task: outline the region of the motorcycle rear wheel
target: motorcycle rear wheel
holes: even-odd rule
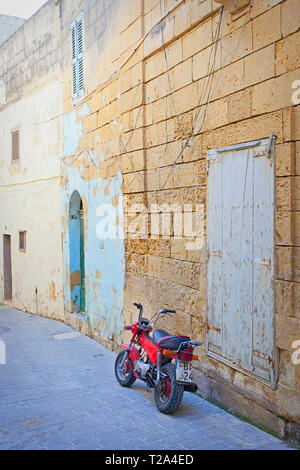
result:
[[[168,363],[161,368],[161,370],[166,377],[167,378],[161,378],[159,386],[155,387],[154,394],[156,405],[159,411],[165,414],[169,415],[175,412],[182,400],[184,390],[184,386],[180,384],[176,381],[176,370],[173,364]]]
[[[124,387],[129,387],[135,382],[136,378],[133,373],[133,363],[130,357],[126,360],[122,368],[120,366],[123,358],[126,353],[125,349],[119,353],[116,358],[115,363],[115,374],[116,378],[120,385]]]

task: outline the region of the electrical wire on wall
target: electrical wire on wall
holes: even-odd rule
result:
[[[220,10],[220,15],[217,28],[213,42],[215,47],[214,60],[210,70],[211,55],[213,50],[212,47],[209,57],[208,68],[207,72],[208,80],[207,87],[209,83],[215,68],[216,50],[218,47],[218,43],[219,39],[221,22],[223,14],[223,7]],[[164,56],[166,64],[167,69],[170,92],[174,105],[174,111],[177,119],[179,119],[178,113],[176,112],[175,107],[173,96],[174,91],[173,91],[169,75],[169,67],[165,45],[163,37],[163,27],[162,29],[162,41],[164,52]],[[194,131],[194,126],[189,133],[185,143],[174,162],[171,169],[171,173],[186,147],[188,146],[191,138]],[[132,180],[129,184],[126,189],[130,189],[132,185],[137,177],[142,177],[141,170],[136,169],[133,162],[131,157],[132,166],[136,174]],[[146,177],[165,171],[165,167],[159,168],[152,172],[147,172]],[[139,112],[137,116],[136,122],[129,139],[127,143],[128,144],[132,137],[133,133],[136,129],[136,124],[142,107],[140,107]],[[200,105],[203,99],[203,90],[205,95],[205,88],[203,87],[202,91],[198,105]],[[156,193],[164,188],[171,174],[169,174],[162,188],[159,188]],[[179,121],[179,126],[181,130],[183,136],[186,136]],[[141,192],[145,191],[144,190],[143,186],[140,183]],[[127,145],[122,147],[125,153]],[[168,143],[166,141],[166,146]]]
[[[221,66],[221,71],[218,77],[214,88],[212,88],[212,81],[215,73],[216,55],[219,44],[221,23],[223,14],[223,7],[221,8],[218,22],[213,41],[214,45],[210,50],[207,73],[202,88],[198,103],[195,108],[199,107],[194,119],[193,125],[187,135],[183,130],[179,116],[176,110],[171,82],[169,72],[169,67],[166,48],[163,33],[163,27],[161,28],[162,36],[162,44],[168,80],[170,94],[174,111],[182,136],[186,138],[183,146],[172,163],[170,171],[161,187],[155,191],[155,198],[159,192],[164,189],[175,167],[186,148],[190,146],[192,140],[195,136],[195,130],[197,130],[197,134],[201,133],[205,122],[208,106],[212,100],[212,96],[221,79],[227,58],[238,50],[243,31],[252,5],[252,0],[251,1],[248,10],[236,44],[233,50],[226,55]],[[122,134],[119,138],[123,149],[121,155],[113,155],[104,161],[107,162],[111,159],[115,161],[110,165],[106,166],[107,170],[126,154],[127,148],[137,127],[137,125],[143,105],[139,107],[134,126],[125,145],[123,142]],[[137,46],[119,68],[118,71],[127,63],[153,29],[183,3],[182,1],[177,4],[157,21],[153,27],[147,32],[139,42]],[[135,166],[133,160],[132,155],[128,154],[132,168],[135,174],[132,180],[127,186],[127,191],[134,183],[136,178],[140,178],[143,182],[139,184],[142,193],[144,190],[144,176],[146,169],[142,170],[138,170]],[[81,152],[77,158],[86,152],[89,159],[98,169],[103,168],[101,164],[97,164],[92,154],[95,150],[94,148]],[[100,86],[108,82],[118,74],[115,72],[98,85],[96,89],[83,98],[85,99],[89,96]],[[165,172],[166,167],[162,167],[150,172],[145,173],[147,177],[158,173]],[[202,121],[199,129],[196,129],[198,122],[202,116]],[[205,107],[201,110],[201,105]],[[133,101],[134,104],[136,93],[135,95]],[[170,142],[166,142],[166,146]],[[211,65],[212,56],[213,60]]]
[[[214,75],[216,60],[216,55],[219,43],[220,32],[222,19],[223,15],[223,6],[220,12],[217,29],[216,30],[214,40],[214,47],[213,61],[209,72],[208,73],[208,78],[206,86],[203,83],[202,91],[200,95],[198,103],[199,109],[195,119],[192,127],[188,135],[182,148],[175,159],[167,176],[162,186],[156,190],[155,194],[153,197],[157,198],[159,192],[164,189],[175,167],[178,162],[184,151],[189,145],[191,139],[195,136],[194,133],[195,125],[198,121],[201,115],[200,111],[200,107],[201,103],[205,96],[206,92],[208,86],[210,86],[205,107],[203,114],[203,118],[201,126],[199,133],[200,133],[205,121],[206,113],[210,100],[210,96],[212,80]],[[208,64],[208,70],[210,66],[211,55],[213,48],[211,48]]]
[[[16,183],[8,185],[4,185],[0,186],[0,194],[2,194],[7,193],[7,189],[9,189],[9,191],[28,191],[28,185],[34,185],[34,188],[38,188],[43,187],[50,184],[50,183],[57,182],[60,178],[60,176],[54,176],[47,179],[42,180],[38,180],[28,181],[20,183]],[[30,189],[30,193],[39,193],[45,189],[37,191],[31,190]]]
[[[194,123],[187,137],[183,147],[175,158],[168,175],[162,186],[157,189],[154,196],[156,199],[159,192],[164,189],[175,167],[184,151],[189,145],[191,141],[196,135],[194,132],[200,118],[202,117],[201,127],[197,131],[197,135],[201,133],[205,122],[208,107],[212,99],[213,94],[219,84],[223,74],[227,59],[238,50],[243,32],[251,11],[253,0],[251,0],[242,26],[235,46],[231,51],[227,53],[221,66],[221,70],[214,87],[212,87],[212,80],[214,76],[217,50],[220,37],[220,31],[222,18],[224,9],[221,9],[217,27],[214,39],[214,49],[212,48],[209,56],[208,67],[209,71],[206,78],[208,79],[206,85],[203,85],[201,95],[200,95],[197,107],[199,107],[198,111],[195,116]],[[200,106],[206,95],[207,94],[206,102],[205,102],[203,111]],[[213,63],[210,67],[211,55],[213,51]],[[163,169],[159,169],[151,174],[157,173]],[[147,173],[149,176],[151,173]]]
[[[150,33],[172,13],[180,6],[184,3],[184,0],[178,3],[161,17],[143,37],[136,47],[118,69],[106,79],[97,85],[97,87],[93,90],[80,101],[75,104],[77,105],[84,101],[95,91],[101,86],[111,81],[120,71],[135,53]],[[163,27],[161,28],[162,34],[162,41],[164,52],[164,56],[166,64],[171,99],[172,99],[173,108],[180,130],[185,137],[185,134],[182,128],[178,114],[176,111],[174,100],[172,87],[169,72],[169,67],[163,35]],[[135,122],[135,124],[132,130],[129,138],[125,146],[121,135],[120,138],[120,142],[123,148],[122,154],[125,153],[133,135],[133,134],[137,127],[137,123],[143,106],[140,106]],[[143,178],[141,174],[141,170],[136,169],[130,154],[129,156],[133,170],[137,173],[129,185],[129,189],[131,187],[137,177]],[[79,156],[86,152],[90,160],[96,167],[100,169],[100,167],[91,155],[92,148],[91,151],[84,151],[79,154]],[[165,171],[164,168],[158,168],[155,172],[147,173],[147,176],[159,172]],[[60,114],[46,121],[39,123],[35,123],[36,125],[45,123],[61,116],[63,114]],[[110,158],[116,160],[119,157],[114,155],[104,161],[108,162]],[[145,190],[143,187],[144,181],[143,184],[139,183],[141,191]],[[135,102],[135,96],[132,101]],[[62,157],[63,161],[66,158]],[[111,164],[114,165],[115,161]],[[107,169],[111,166],[107,167]]]
[[[181,0],[176,4],[161,17],[147,32],[141,39],[133,50],[126,59],[122,62],[118,68],[105,79],[97,84],[97,86],[81,99],[76,101],[72,106],[77,106],[83,103],[95,92],[99,90],[103,86],[107,84],[119,75],[120,72],[123,68],[129,61],[134,55],[152,31],[178,8],[185,2],[185,0]],[[34,123],[30,125],[38,125],[46,123],[58,118],[64,115],[64,113],[61,113],[53,117],[48,120]]]
[[[150,29],[141,39],[136,47],[127,58],[119,67],[117,70],[106,79],[98,84],[96,88],[92,90],[89,94],[84,97],[78,102],[75,104],[77,105],[85,101],[92,94],[102,86],[108,83],[119,74],[121,70],[136,52],[141,45],[152,31],[168,17],[172,13],[185,2],[185,0],[181,0],[162,16]],[[162,34],[162,42],[164,50],[164,55],[166,63],[167,69],[170,92],[171,97],[173,105],[174,112],[180,128],[183,135],[185,135],[182,128],[179,117],[175,109],[175,105],[173,96],[173,92],[170,79],[169,72],[169,67],[167,58],[165,45],[163,35],[163,27],[161,28]],[[142,106],[140,106],[136,119],[134,127],[131,132],[131,134],[125,146],[123,143],[122,136],[120,136],[120,142],[123,148],[123,153],[125,153],[133,135],[133,133],[136,129],[139,116],[141,112]],[[133,170],[134,169],[136,174],[133,178],[128,187],[130,189],[136,178],[139,177],[143,179],[141,172],[141,170],[137,170],[134,165],[131,154],[129,156]],[[86,151],[90,160],[98,169],[99,167],[91,156],[91,152]],[[143,182],[139,184],[142,193],[144,190]],[[154,173],[164,171],[164,169],[157,169]],[[114,159],[118,158],[118,156],[113,156],[110,158]],[[146,176],[150,176],[149,171]],[[136,101],[134,97],[133,102]],[[166,121],[166,127],[167,125],[167,119]],[[114,162],[112,165],[116,164]],[[106,162],[109,160],[108,158]]]
[[[177,113],[173,95],[174,93],[172,88],[170,76],[169,71],[170,69],[168,61],[166,48],[164,40],[163,27],[161,27],[162,40],[162,44],[164,53],[164,58],[166,65],[166,71],[168,79],[168,84],[171,98],[173,107],[174,114],[176,118],[183,137],[187,137],[183,129],[180,121],[179,114]],[[161,172],[165,171],[165,168],[159,168],[152,172],[147,172],[147,176]],[[215,35],[213,42],[217,46],[218,37],[220,29],[218,28]],[[220,10],[220,14],[219,25],[222,18],[223,12],[222,14],[222,7]],[[210,74],[215,70],[208,70],[207,74],[210,78]],[[209,69],[211,53],[210,52],[208,68]],[[165,149],[169,142],[166,140]],[[191,132],[189,132],[188,136],[191,137]],[[180,158],[182,151],[181,151],[178,158]],[[167,124],[167,115],[166,117],[166,126]],[[201,102],[202,97],[199,101]],[[167,129],[166,134],[167,136]],[[161,2],[160,5],[161,8]],[[211,68],[214,69],[214,67]],[[193,133],[193,128],[192,131]]]
[[[185,0],[181,0],[177,3],[160,18],[145,34],[138,43],[134,49],[124,61],[120,65],[117,69],[104,80],[99,83],[94,89],[85,96],[78,102],[76,104],[83,102],[95,92],[99,90],[99,88],[108,83],[114,78],[119,75],[119,74],[122,69],[129,61],[137,51],[144,42],[145,40],[154,29],[169,16],[178,8],[185,2]]]

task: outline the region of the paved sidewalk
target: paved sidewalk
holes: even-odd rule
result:
[[[59,322],[0,307],[0,340],[5,341],[7,363],[0,366],[0,449],[99,449],[152,450],[239,449],[289,449],[287,444],[224,411],[194,394],[185,393],[182,404],[173,416],[162,415],[156,408],[153,393],[147,393],[143,383],[136,382],[130,389],[122,388],[116,381],[114,375],[114,354],[90,338],[78,334],[71,328]],[[74,332],[71,336],[51,336]]]

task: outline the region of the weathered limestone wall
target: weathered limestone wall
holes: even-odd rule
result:
[[[62,116],[62,89],[59,44],[60,40],[57,27],[57,12],[54,1],[50,1],[35,15],[22,25],[14,35],[10,37],[0,49],[0,73],[1,93],[0,116],[1,137],[0,142],[0,225],[1,247],[3,234],[10,234],[12,246],[12,299],[10,305],[27,311],[64,320],[60,216],[60,158],[62,154],[61,120]],[[11,130],[19,129],[20,141],[20,160],[12,162]],[[3,291],[3,248],[0,252],[0,301],[4,302]],[[19,230],[26,231],[26,253],[19,251]]]
[[[189,239],[136,237],[134,218],[130,211],[134,203],[149,215],[151,204],[191,204],[194,212],[197,204],[205,204],[207,191],[206,150],[269,137],[271,133],[277,135],[276,154],[276,252],[277,260],[276,283],[276,345],[279,349],[278,382],[276,390],[207,356],[202,348],[197,366],[200,390],[203,395],[228,407],[282,435],[295,431],[300,416],[299,369],[291,362],[292,342],[299,337],[300,327],[298,292],[299,288],[297,235],[298,165],[298,106],[292,103],[292,83],[299,78],[299,59],[296,51],[299,40],[299,11],[294,0],[254,1],[248,14],[247,9],[232,20],[228,11],[224,10],[216,58],[216,65],[209,107],[203,113],[207,95],[198,100],[205,89],[208,66],[220,13],[220,4],[210,0],[177,2],[179,6],[160,23],[160,18],[177,4],[173,1],[112,2],[108,5],[81,2],[76,7],[62,1],[62,12],[69,11],[68,21],[64,20],[64,102],[65,122],[72,118],[80,130],[74,134],[65,126],[65,152],[73,156],[67,166],[80,168],[80,180],[87,178],[90,188],[98,181],[114,181],[121,169],[126,239],[125,243],[126,261],[124,312],[116,317],[128,323],[137,317],[132,302],[142,302],[148,316],[162,307],[177,308],[177,317],[160,324],[171,332],[189,333],[196,340],[205,342],[207,326],[206,311],[206,248],[190,251],[184,246]],[[87,38],[85,97],[72,105],[68,37],[68,27],[81,11],[85,11]],[[107,333],[108,315],[100,313],[96,334],[91,327],[89,332],[112,347],[119,345],[129,334],[117,335],[119,326]],[[91,269],[89,282],[100,285],[103,281],[100,262],[100,281]],[[188,147],[179,154],[192,127],[195,134]],[[110,194],[117,199],[120,209],[121,191]],[[87,247],[97,255],[96,242]],[[151,234],[148,225],[139,230]],[[95,201],[90,199],[86,207],[92,208]],[[82,322],[82,328],[88,330],[87,322]],[[69,190],[64,207],[72,194]],[[84,157],[79,165],[78,154]],[[107,292],[111,292],[113,285],[109,284]],[[99,297],[95,296],[91,310]]]
[[[193,238],[176,239],[173,231],[168,238],[149,238],[151,204],[190,205],[190,211],[195,213],[197,204],[205,205],[207,198],[206,150],[270,137],[271,132],[276,136],[276,334],[278,381],[275,389],[206,355],[203,347],[197,364],[197,382],[203,395],[284,436],[297,435],[300,422],[299,367],[292,362],[292,343],[300,338],[300,256],[299,233],[300,149],[300,107],[294,86],[299,79],[300,12],[298,0],[253,0],[252,6],[232,16],[224,9],[219,37],[220,2],[210,0],[149,0],[73,1],[63,0],[55,4],[51,1],[24,25],[28,34],[21,28],[0,52],[1,63],[8,64],[0,78],[5,83],[8,99],[0,111],[17,116],[12,107],[29,100],[33,123],[45,120],[45,111],[38,96],[48,92],[47,120],[62,113],[62,119],[49,120],[45,132],[48,163],[21,168],[20,177],[8,166],[9,141],[3,139],[1,185],[22,183],[32,170],[36,178],[55,178],[60,174],[60,189],[53,183],[53,195],[48,200],[49,188],[38,199],[38,211],[30,217],[41,217],[45,225],[51,220],[54,227],[42,248],[45,265],[51,266],[52,255],[56,257],[51,273],[40,279],[46,304],[52,280],[56,276],[53,307],[58,312],[64,309],[66,320],[112,348],[117,348],[129,335],[121,332],[122,325],[137,318],[132,302],[142,302],[148,316],[163,307],[176,308],[178,315],[159,324],[170,331],[190,334],[193,339],[205,342],[207,329],[206,269],[207,265],[207,249],[188,250],[186,246]],[[82,198],[84,215],[85,279],[86,317],[70,315],[72,307],[70,256],[70,200],[75,190]],[[82,11],[85,24],[85,92],[82,98],[72,100],[70,26]],[[106,217],[107,226],[116,230],[116,236],[105,239],[96,233],[104,214],[97,209],[104,203],[114,208]],[[41,132],[37,132],[29,140],[43,156],[45,147],[40,141]],[[15,224],[1,208],[2,234]],[[208,89],[206,85],[214,56],[215,64],[209,103],[206,107]],[[132,211],[132,204],[139,204],[140,224],[138,237],[135,228],[136,216]],[[62,156],[59,167],[55,158],[48,164],[57,144],[56,157]],[[13,196],[6,190],[11,200],[2,207],[13,207]],[[33,310],[34,290],[27,303]],[[121,238],[124,218],[126,239]],[[14,299],[15,304],[25,309],[23,302]],[[185,142],[192,130],[193,136],[186,147]],[[36,237],[32,246],[39,246]],[[33,271],[38,272],[35,259]],[[213,46],[218,37],[218,49]]]
[[[216,60],[216,69],[211,98],[204,121],[197,119],[207,98],[199,100],[207,74],[209,57],[219,17],[219,3],[208,0],[202,2],[190,0],[185,2],[152,31],[120,74],[121,116],[128,143],[127,152],[121,150],[124,185],[124,200],[130,207],[133,202],[150,207],[151,203],[184,204],[205,204],[207,191],[206,150],[269,137],[271,133],[277,135],[276,154],[276,344],[278,350],[278,382],[276,390],[207,356],[203,347],[197,367],[200,390],[203,395],[228,407],[282,435],[294,432],[300,422],[300,368],[291,362],[292,342],[300,338],[299,283],[300,252],[298,246],[299,157],[299,125],[300,107],[292,101],[293,83],[300,78],[299,63],[299,44],[300,10],[296,0],[254,1],[249,13],[245,10],[233,22],[228,10],[224,11]],[[188,333],[196,340],[205,342],[207,325],[206,312],[206,249],[191,251],[185,249],[186,240],[166,239],[135,239],[129,236],[126,242],[126,282],[124,312],[127,323],[137,317],[132,302],[142,302],[148,315],[163,307],[177,308],[176,317],[161,324],[172,332]],[[126,22],[129,26],[120,36],[132,37],[122,44],[135,44],[175,2],[143,1],[144,11],[131,8]],[[176,166],[170,171],[193,125],[196,135],[179,157]]]
[[[119,25],[121,2],[117,0],[108,2],[87,0],[80,2],[60,1],[63,65],[63,109],[64,158],[61,171],[62,216],[63,238],[65,310],[67,317],[73,310],[72,300],[77,296],[71,282],[77,274],[81,279],[82,273],[74,272],[70,240],[72,236],[69,211],[70,200],[74,191],[78,191],[82,199],[84,212],[85,299],[85,317],[78,315],[70,315],[71,323],[111,347],[122,330],[124,322],[123,313],[125,274],[125,261],[124,238],[117,236],[122,230],[123,199],[122,186],[122,173],[119,161],[119,137],[120,133],[119,106],[119,79],[108,83],[106,87],[98,89],[97,84],[110,74],[115,61],[118,57],[119,41]],[[84,15],[84,48],[85,94],[81,99],[72,99],[70,40],[70,26],[82,11]],[[97,231],[105,217],[109,228],[116,232],[116,237],[100,236]]]

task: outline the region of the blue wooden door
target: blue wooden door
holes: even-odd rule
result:
[[[252,375],[274,386],[275,382],[274,313],[274,182],[273,139],[253,142],[234,147],[209,151],[207,160],[208,170],[207,243],[208,254],[207,275],[207,353],[223,362]]]

